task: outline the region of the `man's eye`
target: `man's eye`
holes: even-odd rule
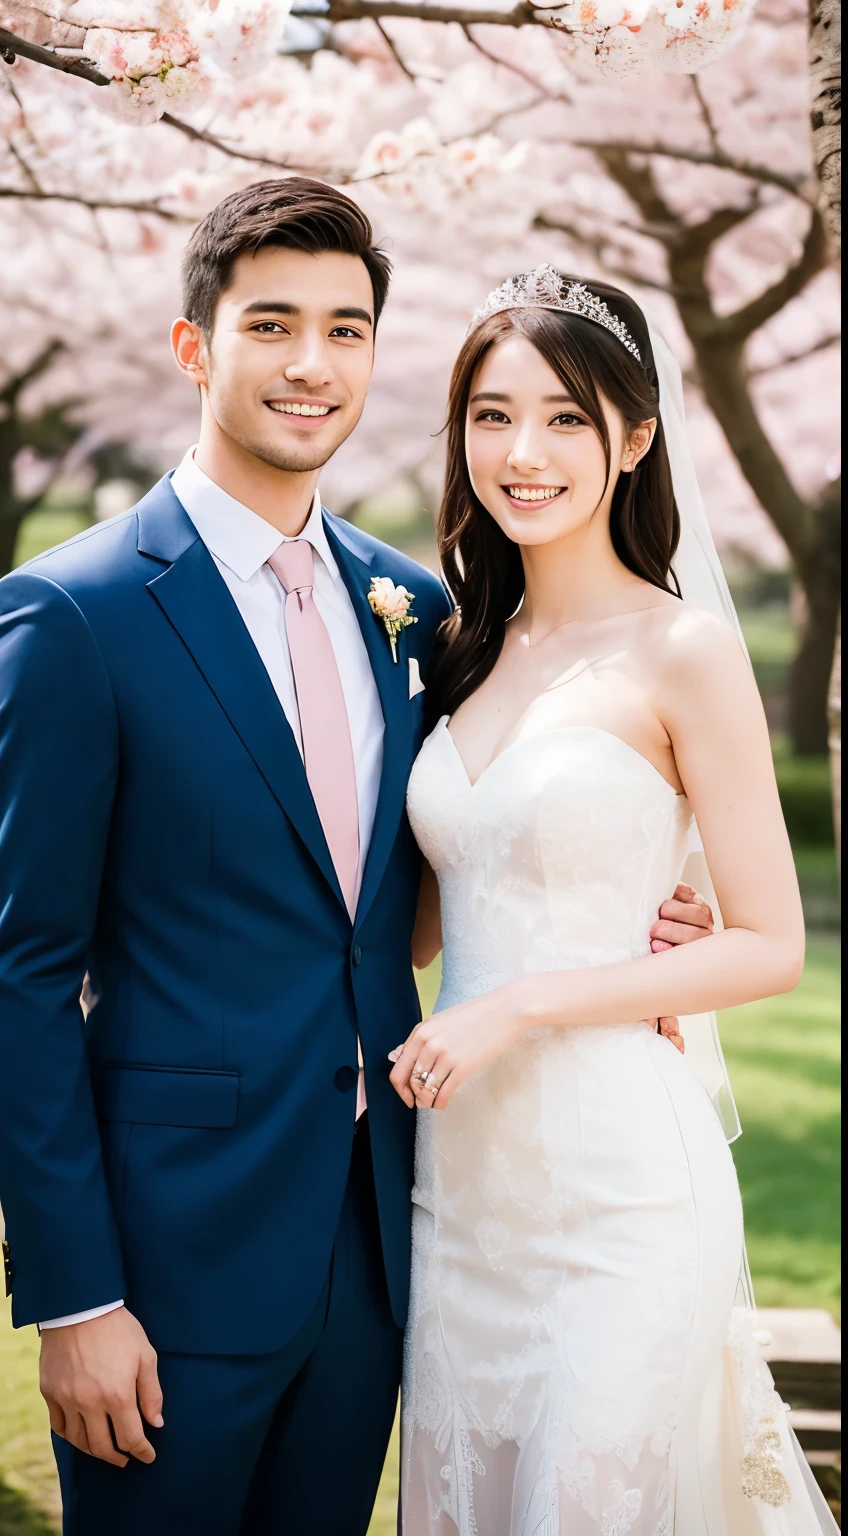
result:
[[[271,321],[266,321],[258,324],[252,328],[255,332],[263,334],[272,334],[276,332],[283,333],[284,328],[277,322]]]
[[[351,327],[343,326],[332,329],[331,336],[357,339],[361,339],[361,333]]]

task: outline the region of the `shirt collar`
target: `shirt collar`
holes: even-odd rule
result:
[[[208,477],[195,463],[193,447],[188,450],[171,478],[172,488],[210,553],[245,583],[257,573],[281,544],[290,541],[268,522],[229,494]],[[323,519],[320,494],[317,488],[311,510],[303,530],[295,537],[307,540],[324,562],[333,578],[338,575],[338,568],[329,544]]]

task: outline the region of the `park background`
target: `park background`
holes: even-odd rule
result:
[[[0,0],[0,573],[132,504],[193,442],[197,400],[170,364],[166,327],[179,308],[179,254],[195,221],[225,193],[261,177],[306,171],[344,187],[362,203],[397,265],[393,293],[379,332],[377,371],[362,425],[321,479],[325,503],[431,567],[443,455],[442,422],[449,370],[471,311],[493,284],[540,261],[630,286],[663,327],[684,368],[689,426],[708,511],[728,572],[772,731],[775,762],[810,930],[807,970],[795,995],[726,1012],[720,1026],[745,1132],[733,1149],[742,1184],[752,1272],[761,1305],[823,1309],[838,1318],[839,900],[831,778],[839,727],[834,665],[839,600],[838,309],[839,194],[834,149],[838,24],[831,0],[615,0],[573,0],[541,10],[522,0],[189,0]],[[0,1313],[0,1536],[44,1536],[58,1529],[58,1499],[37,1375],[35,1330],[11,1331],[7,1304]],[[396,1446],[374,1512],[373,1536],[395,1532]],[[425,1009],[436,995],[438,965],[420,979]],[[839,1468],[827,1468],[828,1495],[838,1504]]]

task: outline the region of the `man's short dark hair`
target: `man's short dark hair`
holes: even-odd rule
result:
[[[184,317],[201,327],[207,338],[212,333],[218,299],[229,284],[236,259],[243,253],[253,253],[266,246],[278,246],[318,254],[335,251],[360,257],[369,272],[373,289],[375,326],[386,300],[392,268],[387,254],[375,245],[370,221],[353,200],[331,186],[315,180],[299,177],[258,182],[230,195],[211,210],[193,232],[182,263]]]

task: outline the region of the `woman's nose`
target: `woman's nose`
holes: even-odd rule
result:
[[[549,457],[538,440],[534,441],[533,433],[520,433],[507,457],[507,465],[521,475],[544,471],[548,467]]]

